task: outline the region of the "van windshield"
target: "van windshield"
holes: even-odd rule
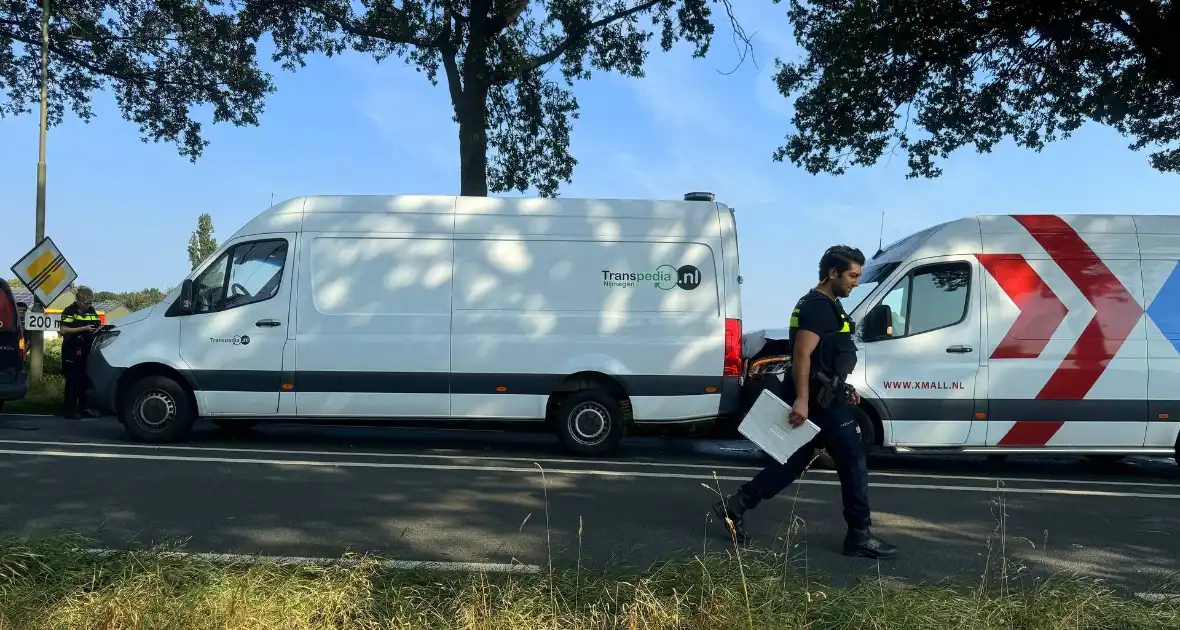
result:
[[[864,267],[860,283],[847,297],[842,299],[841,302],[846,312],[851,314],[877,287],[883,281],[884,281],[900,263],[896,261],[877,265],[869,265]]]

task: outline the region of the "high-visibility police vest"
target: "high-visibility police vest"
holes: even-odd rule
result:
[[[854,370],[857,362],[856,346],[853,339],[856,329],[855,323],[851,321],[838,301],[816,290],[812,289],[797,302],[790,319],[789,332],[789,345],[792,352],[799,324],[798,318],[802,307],[810,301],[821,300],[830,306],[842,324],[837,331],[820,336],[819,343],[812,355],[812,372],[822,372],[827,375],[845,378]]]
[[[78,307],[76,302],[64,308],[60,320],[63,327],[79,327],[101,324],[100,319],[93,307],[82,309]],[[62,349],[63,359],[87,354],[92,340],[93,334],[83,332],[68,336],[63,340]]]

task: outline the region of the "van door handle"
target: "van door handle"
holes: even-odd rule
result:
[[[255,325],[258,327],[276,327],[281,325],[281,322],[273,319],[264,319],[256,321]]]
[[[946,352],[951,353],[968,353],[974,351],[970,346],[958,345],[946,347]]]

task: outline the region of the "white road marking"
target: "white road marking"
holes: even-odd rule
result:
[[[405,453],[389,453],[358,451],[328,451],[288,449],[269,449],[110,443],[0,439],[1,444],[113,449],[131,449],[158,451],[237,453],[269,455],[293,455],[317,457],[362,457],[400,459],[434,459],[450,461],[498,461],[551,464],[566,464],[604,466],[698,470],[720,470],[758,472],[762,467],[753,466],[719,465],[686,463],[557,458],[533,458],[487,455],[460,455]],[[1176,489],[1176,483],[1163,483],[1023,477],[995,477],[930,473],[924,474],[870,470],[870,478],[885,477],[965,481],[1035,483],[1069,485],[1158,488]],[[812,468],[808,470],[809,474],[835,475],[836,471]]]
[[[25,417],[56,417],[52,414],[37,414],[15,413],[0,413],[0,417],[10,417],[14,418]]]
[[[0,454],[25,456],[64,457],[99,459],[165,461],[312,467],[465,471],[538,474],[542,470],[537,467],[513,467],[400,463],[239,458],[92,452],[81,451],[17,450],[3,449]],[[1041,488],[1024,488],[891,483],[870,482],[870,487],[881,488],[1013,494],[1056,495],[1099,497],[1165,499],[1180,499],[1180,494],[1143,493]],[[713,475],[582,469],[544,469],[545,474],[600,477],[676,479],[712,481]],[[839,485],[838,481],[800,479],[797,483],[808,485]],[[725,476],[717,475],[718,480],[740,482],[748,481],[748,477]]]
[[[335,565],[354,566],[360,564],[361,558],[327,558],[251,555],[191,552],[160,552],[161,557],[192,558],[221,563],[262,564],[293,565]],[[392,560],[379,560],[379,565],[386,569],[479,572],[514,573],[538,573],[542,568],[537,565],[514,563],[490,563]],[[97,549],[87,549],[82,552],[88,555],[106,556],[127,553],[127,550]]]

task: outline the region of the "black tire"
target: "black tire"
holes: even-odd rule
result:
[[[858,433],[860,437],[861,447],[866,454],[870,454],[876,445],[876,431],[874,423],[872,419],[862,407],[854,406],[853,411],[857,424]]]
[[[129,433],[139,441],[158,443],[180,441],[188,437],[195,420],[195,410],[188,392],[177,382],[165,376],[148,376],[132,384],[120,404],[119,417]]]
[[[218,429],[226,433],[236,436],[246,434],[257,425],[258,421],[254,419],[240,419],[214,418],[211,421]]]
[[[614,454],[625,432],[625,417],[619,401],[608,392],[600,389],[583,389],[567,395],[559,405],[554,420],[555,431],[564,448],[569,452],[577,455],[598,456]]]

